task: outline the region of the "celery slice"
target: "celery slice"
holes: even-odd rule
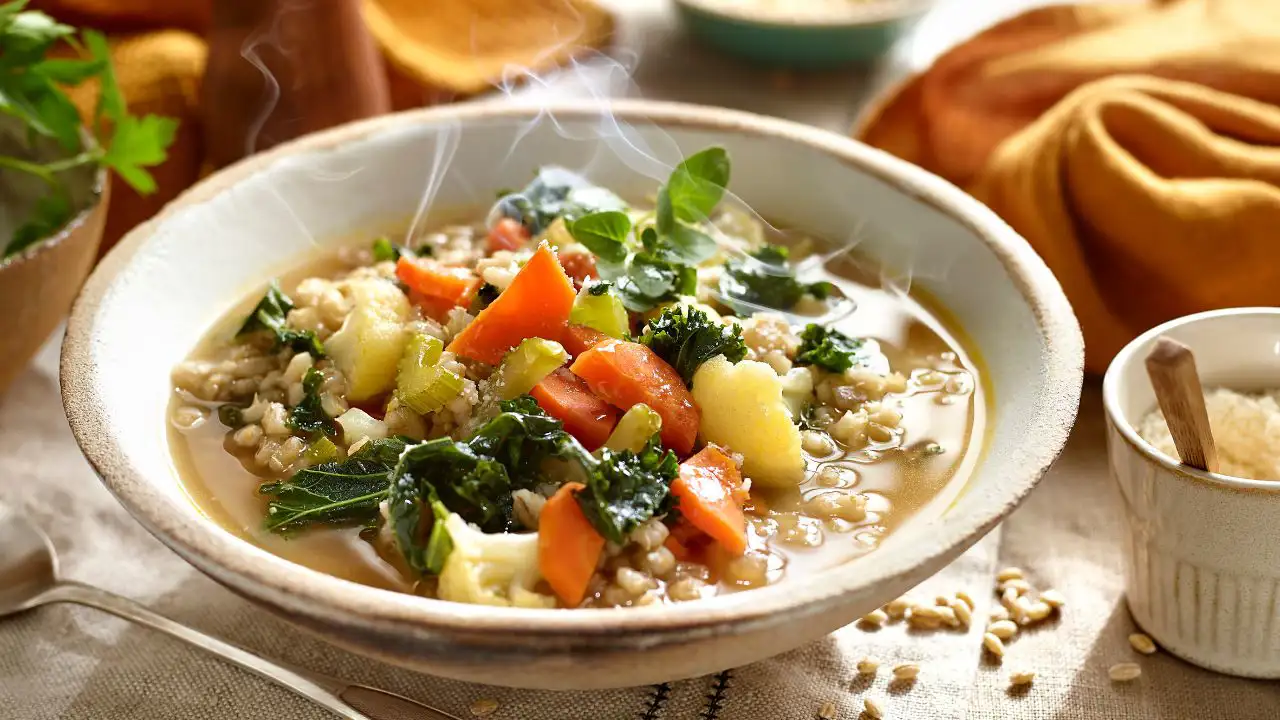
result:
[[[502,400],[510,400],[529,392],[542,380],[570,360],[567,351],[557,342],[540,338],[526,338],[504,358],[499,370],[500,376],[499,394]]]
[[[438,411],[458,396],[463,386],[463,377],[438,365],[444,347],[442,341],[430,335],[420,333],[410,337],[401,361],[397,381],[397,396],[402,404],[423,415]]]
[[[636,453],[641,452],[652,437],[662,429],[662,418],[646,404],[641,403],[631,406],[618,422],[604,446],[613,451],[629,450]]]
[[[579,293],[571,309],[570,322],[574,324],[585,325],[614,338],[624,339],[629,329],[629,324],[627,312],[621,300],[607,289],[599,294],[592,294],[593,290],[600,293],[600,286],[586,285]]]
[[[322,436],[312,442],[303,455],[310,465],[316,465],[332,461],[338,459],[339,455],[339,449],[329,438]]]

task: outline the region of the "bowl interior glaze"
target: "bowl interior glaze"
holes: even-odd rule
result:
[[[723,110],[628,100],[603,119],[597,106],[567,104],[553,108],[554,123],[537,108],[475,104],[394,115],[311,136],[249,159],[201,183],[115,248],[91,278],[73,313],[63,354],[63,401],[78,441],[111,490],[151,532],[206,573],[312,631],[356,651],[453,677],[533,687],[597,687],[674,679],[767,657],[823,635],[931,575],[993,527],[1032,488],[1063,446],[1078,405],[1083,352],[1078,326],[1057,282],[1023,240],[981,205],[935,176],[848,139],[801,125]],[[928,292],[950,312],[985,363],[992,396],[987,451],[962,495],[942,517],[919,517],[903,525],[879,550],[850,564],[774,586],[666,608],[558,611],[481,607],[418,598],[356,585],[281,560],[221,529],[192,506],[177,478],[165,436],[170,371],[227,310],[320,247],[402,226],[416,214],[428,187],[434,188],[431,207],[487,206],[500,188],[522,185],[544,163],[574,168],[626,195],[650,193],[680,157],[714,143],[727,147],[733,162],[732,190],[763,215],[836,242],[853,242],[894,276]],[[515,659],[524,663],[521,678],[493,669]],[[649,666],[625,653],[648,649]],[[736,636],[753,638],[745,649],[725,640]],[[623,676],[608,663],[631,663]]]

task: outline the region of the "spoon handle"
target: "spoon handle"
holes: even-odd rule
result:
[[[79,604],[97,609],[157,630],[217,656],[312,701],[349,720],[396,720],[413,717],[429,720],[458,720],[454,717],[400,696],[293,668],[265,659],[238,647],[171,620],[130,599],[90,586],[74,582],[62,581],[41,596],[40,604],[60,602]],[[357,707],[373,714],[365,715]]]

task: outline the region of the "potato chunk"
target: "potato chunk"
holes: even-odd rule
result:
[[[366,400],[391,390],[394,386],[399,363],[407,337],[403,326],[410,314],[411,308],[404,294],[392,283],[379,279],[363,279],[349,281],[346,285],[354,306],[342,327],[325,342],[325,349],[347,378],[347,400],[354,402]]]
[[[783,394],[783,381],[770,366],[754,360],[731,364],[721,355],[702,365],[694,375],[692,393],[702,413],[700,435],[706,441],[725,446],[744,455],[743,473],[757,485],[781,487],[798,485],[805,478],[805,463],[801,449],[801,436],[793,422]]]

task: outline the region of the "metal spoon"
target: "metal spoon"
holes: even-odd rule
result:
[[[0,618],[52,603],[67,602],[95,608],[160,631],[210,653],[294,692],[349,720],[461,720],[455,716],[397,695],[271,661],[168,619],[131,600],[88,585],[59,579],[56,553],[50,540],[36,525],[0,504]]]

